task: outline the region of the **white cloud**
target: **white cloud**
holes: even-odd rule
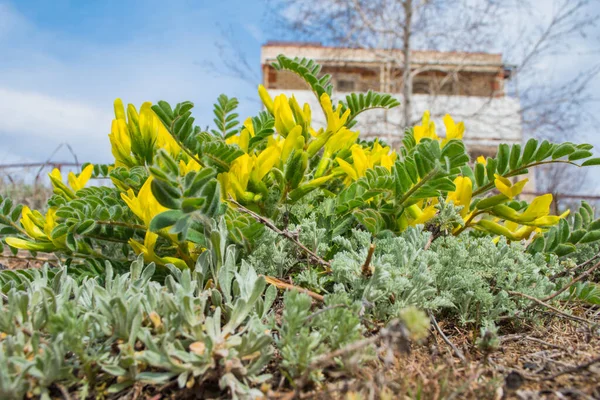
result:
[[[0,120],[0,131],[9,132],[17,132],[21,135],[28,135],[57,137],[64,141],[69,141],[85,135],[92,140],[101,132],[108,133],[112,117],[110,113],[83,103],[65,100],[45,94],[33,92],[19,91],[0,87],[0,115],[4,116]]]
[[[171,104],[190,99],[196,103],[195,113],[198,124],[204,127],[212,121],[212,104],[221,92],[244,99],[249,90],[233,80],[206,75],[197,63],[198,54],[216,55],[212,37],[195,32],[178,32],[188,23],[179,23],[159,33],[143,34],[134,33],[132,37],[106,44],[74,37],[66,37],[33,24],[0,0],[0,123],[0,135],[4,152],[10,153],[11,159],[28,159],[45,160],[55,147],[64,142],[70,143],[82,161],[110,162],[110,146],[107,138],[112,118],[112,103],[116,97],[121,97],[125,103],[132,103],[139,107],[143,101],[168,100]],[[242,107],[240,115],[255,111],[253,103]],[[171,40],[182,37],[186,40]]]

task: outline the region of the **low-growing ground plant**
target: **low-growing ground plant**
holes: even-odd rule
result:
[[[560,300],[600,304],[600,292],[594,278],[600,233],[600,222],[585,202],[577,212],[551,215],[551,193],[526,201],[518,199],[528,180],[522,177],[538,165],[560,163],[586,167],[600,164],[589,144],[553,143],[531,139],[523,145],[499,145],[496,157],[470,159],[462,139],[467,127],[445,115],[445,136],[440,136],[427,111],[419,125],[405,129],[401,147],[394,150],[379,139],[368,143],[358,138],[359,114],[377,108],[392,108],[399,104],[391,95],[371,92],[349,96],[334,105],[329,79],[312,60],[279,57],[275,68],[289,70],[303,78],[318,98],[321,110],[313,110],[282,94],[273,99],[261,85],[257,91],[266,109],[240,123],[236,100],[221,95],[214,107],[214,127],[205,131],[195,124],[192,102],[144,104],[138,109],[117,99],[109,139],[115,161],[109,165],[85,165],[79,174],[70,173],[65,180],[57,169],[50,174],[53,190],[44,213],[0,197],[0,242],[13,252],[51,253],[57,264],[40,269],[1,271],[0,284],[3,300],[0,321],[0,391],[4,399],[72,392],[80,398],[118,394],[137,385],[174,385],[210,395],[221,393],[234,398],[257,398],[269,394],[275,382],[297,389],[324,381],[327,367],[350,373],[356,365],[389,359],[390,348],[405,350],[428,335],[430,320],[438,330],[436,316],[484,333],[477,343],[488,352],[496,342],[486,332],[495,332],[498,321],[536,319],[532,306]],[[111,178],[111,186],[85,187],[93,176]],[[327,125],[319,127],[312,125],[312,112],[323,112]]]

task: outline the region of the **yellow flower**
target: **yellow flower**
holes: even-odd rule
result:
[[[54,192],[58,194],[63,195],[68,198],[71,199],[75,198],[75,192],[85,187],[85,185],[89,180],[93,172],[93,165],[91,164],[84,168],[82,172],[77,176],[73,172],[69,172],[67,180],[68,180],[70,188],[64,184],[60,170],[56,168],[48,175],[54,188]]]
[[[390,147],[388,146],[382,147],[378,140],[376,140],[370,152],[371,156],[371,162],[373,166],[380,165],[384,167],[389,171],[390,171],[398,155],[393,150],[390,154]]]
[[[351,149],[352,159],[352,164],[339,157],[335,159],[338,164],[340,169],[349,177],[345,182],[347,184],[366,175],[367,169],[371,169],[378,165],[382,166],[390,171],[398,155],[393,151],[389,153],[389,147],[383,147],[377,142],[375,142],[372,148],[363,148],[361,145],[357,144],[352,145]]]
[[[352,159],[353,163],[351,164],[344,160],[338,157],[336,159],[340,167],[348,176],[352,180],[356,180],[364,176],[367,169],[373,167],[372,161],[367,155],[364,149],[358,144],[354,144],[351,148],[352,155]]]
[[[89,163],[77,177],[73,172],[69,172],[68,177],[68,181],[71,188],[76,192],[81,189],[85,187],[86,184],[90,179],[93,172],[93,165]]]
[[[435,216],[437,212],[435,206],[437,202],[433,201],[432,203],[422,208],[418,205],[414,204],[406,208],[406,213],[412,218],[409,222],[409,226],[414,226],[420,224],[424,224]]]
[[[510,221],[505,221],[504,226],[512,232],[513,236],[510,240],[527,240],[530,236],[532,232],[536,231],[540,231],[540,229],[533,226],[520,226],[518,223]]]
[[[293,115],[289,102],[287,98],[284,94],[280,94],[280,95],[276,97],[274,101],[273,112],[275,120],[274,124],[277,132],[285,138],[291,130],[296,126],[296,122]]]
[[[364,150],[360,145],[354,144],[351,149],[353,160],[353,164],[358,176],[360,177],[364,176],[367,169],[369,168],[373,168],[373,164],[371,159],[367,155]]]
[[[158,237],[157,233],[147,231],[144,240],[144,245],[132,239],[128,242],[136,254],[143,254],[144,260],[146,262],[153,262],[159,265],[173,264],[180,269],[184,269],[188,268],[187,264],[183,260],[173,257],[159,257],[155,252],[155,248]]]
[[[358,179],[359,177],[356,171],[352,165],[346,161],[338,157],[336,160],[338,163],[341,169],[347,174],[350,179],[354,181]]]
[[[250,177],[250,174],[254,167],[255,161],[254,157],[246,154],[237,158],[232,164],[229,174],[233,180],[238,182],[241,190],[245,191]]]
[[[33,251],[49,251],[64,247],[64,237],[53,240],[51,234],[56,225],[56,207],[51,207],[45,217],[36,210],[32,210],[25,205],[22,209],[20,222],[25,232],[30,238],[36,240],[34,242],[23,239],[10,237],[5,240],[11,247]]]
[[[329,158],[335,153],[351,147],[356,141],[359,135],[359,131],[351,131],[345,127],[343,127],[332,135],[325,144],[324,149],[324,157]]]
[[[13,237],[7,237],[5,240],[8,245],[14,248],[25,250],[34,251],[50,251],[55,250],[53,243],[49,242],[34,242],[19,238]]]
[[[487,159],[482,155],[481,155],[477,157],[476,161],[481,164],[485,166],[487,165]]]
[[[302,128],[299,124],[290,131],[283,144],[281,152],[281,159],[282,163],[286,162],[289,156],[294,148],[298,150],[304,148],[304,138],[302,135]],[[266,148],[261,154],[266,152],[270,148]]]
[[[131,156],[131,140],[125,119],[116,119],[112,121],[111,132],[108,136],[111,144],[111,151],[115,160],[115,167],[130,167],[134,165],[134,162]]]
[[[460,212],[460,214],[464,219],[469,212],[471,202],[472,194],[472,182],[469,177],[458,176],[454,181],[455,187],[456,185],[456,190],[452,192],[449,192],[446,199],[448,202],[452,201],[455,206],[461,206],[463,207]]]
[[[273,115],[274,113],[274,106],[273,101],[271,97],[268,93],[265,87],[262,84],[258,86],[258,90],[259,96],[265,107],[268,111],[269,113]]]
[[[43,230],[44,226],[44,217],[37,211],[32,211],[29,207],[23,206],[21,213],[21,224],[27,233],[30,238],[37,239],[47,239],[47,237]]]
[[[529,205],[525,211],[521,215],[522,221],[532,221],[538,218],[549,215],[550,210],[550,206],[553,200],[553,195],[549,193],[544,195],[536,197]]]
[[[349,118],[350,114],[350,109],[346,109],[346,110],[342,115],[342,106],[340,103],[334,111],[330,97],[327,93],[323,93],[320,98],[320,102],[325,114],[327,122],[327,126],[326,133],[335,133],[345,125]]]
[[[227,144],[237,144],[241,150],[248,154],[250,138],[254,137],[254,128],[252,122],[252,118],[247,118],[244,123],[244,127],[241,130],[239,134],[234,135],[230,137],[225,140]]]
[[[133,104],[128,104],[126,113],[121,99],[116,99],[114,104],[115,118],[112,123],[110,137],[112,155],[115,157],[115,166],[133,167],[139,163],[132,153],[143,162],[151,162],[157,149],[165,149],[172,157],[178,157],[182,150],[177,143],[151,108],[152,104],[148,101],[142,104],[139,114]]]
[[[446,145],[446,143],[453,139],[462,139],[465,129],[464,123],[460,121],[457,125],[450,115],[446,114],[443,120],[444,124],[446,128],[446,137],[442,141],[442,147]]]
[[[535,229],[535,227],[521,227],[520,229],[518,224],[508,221],[503,224],[498,223],[498,222],[486,219],[482,219],[475,224],[474,227],[487,232],[506,237],[508,240],[517,241],[528,239],[531,234]],[[500,237],[497,237],[492,240],[497,243]]]
[[[218,178],[223,188],[223,194],[226,199],[229,195],[236,199],[241,199],[245,201],[252,201],[257,199],[255,194],[247,191],[249,180],[258,185],[267,173],[280,161],[281,148],[275,140],[257,156],[245,154],[234,160],[230,168],[229,172],[219,174]]]
[[[121,197],[123,200],[134,214],[143,221],[146,226],[149,226],[152,219],[157,215],[168,210],[160,204],[153,195],[151,189],[151,183],[153,178],[149,177],[141,188],[137,196],[131,188],[125,193],[121,193]]]
[[[177,143],[164,126],[158,117],[151,108],[152,104],[150,102],[146,102],[141,105],[139,116],[139,127],[142,140],[150,146],[150,147],[161,148],[165,149],[168,153],[175,157],[181,153],[181,149]]]
[[[310,107],[306,102],[303,108],[300,107],[295,97],[293,94],[289,101],[294,117],[297,123],[305,126],[309,126],[311,122],[311,112]]]
[[[495,173],[495,178],[494,183],[499,192],[503,194],[510,199],[512,199],[521,193],[524,187],[528,181],[528,179],[522,180],[514,184],[508,179]]]
[[[518,222],[520,222],[525,225],[542,226],[550,226],[555,225],[559,222],[561,218],[564,218],[569,215],[570,211],[568,210],[560,216],[556,216],[550,215],[550,207],[553,200],[552,194],[547,194],[536,197],[529,205],[525,211],[521,214]]]
[[[124,106],[122,100],[119,98],[115,99],[113,106],[114,108],[115,117],[117,120],[121,120],[126,121],[126,115]]]
[[[435,124],[434,122],[430,120],[430,113],[428,110],[424,112],[421,125],[418,125],[413,128],[413,132],[416,143],[419,143],[422,139],[427,138],[434,140],[440,140],[436,133]]]
[[[190,159],[187,163],[182,160],[179,161],[179,169],[181,176],[184,176],[193,171],[198,171],[202,168],[194,159]]]

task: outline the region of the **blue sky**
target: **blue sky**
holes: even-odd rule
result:
[[[254,97],[254,89],[246,83],[207,71],[206,61],[220,62],[215,47],[215,39],[220,36],[221,26],[233,26],[236,39],[242,48],[249,49],[249,58],[259,72],[260,44],[266,40],[259,26],[263,13],[263,3],[259,1],[165,1],[146,0],[132,1],[20,0],[7,2],[0,0],[0,117],[0,163],[28,160],[45,160],[61,141],[70,143],[81,160],[110,162],[110,147],[107,137],[112,117],[112,102],[116,96],[139,106],[144,101],[166,100],[173,103],[189,99],[196,104],[197,121],[203,126],[211,123],[212,103],[220,93],[240,97],[242,115],[258,110],[258,103],[248,99]],[[70,159],[67,151],[54,158]]]

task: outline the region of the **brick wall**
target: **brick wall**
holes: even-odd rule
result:
[[[423,93],[468,96],[480,96],[485,97],[492,96],[499,97],[504,95],[503,90],[504,81],[500,72],[482,72],[460,71],[452,76],[445,72],[439,71],[428,71],[415,76],[413,83],[414,93]],[[365,92],[369,90],[380,91],[382,87],[381,80],[381,72],[374,68],[362,68],[324,65],[322,73],[331,75],[334,89],[344,91]],[[269,89],[294,90],[303,90],[307,88],[305,82],[295,74],[288,71],[275,70],[272,66],[266,64],[263,68],[263,84]],[[401,71],[396,71],[387,75],[389,91],[393,93],[400,93],[402,89]]]

